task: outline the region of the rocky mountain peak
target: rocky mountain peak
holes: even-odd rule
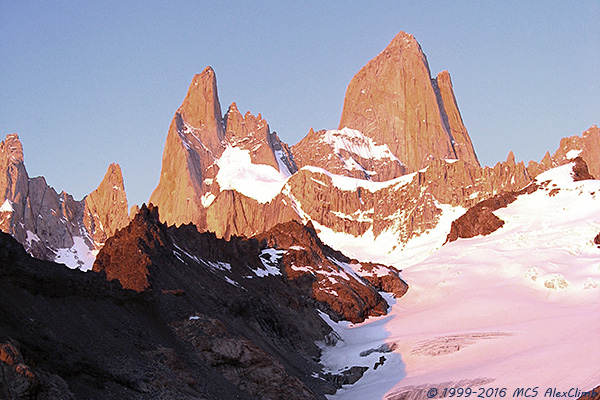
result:
[[[456,154],[457,158],[473,164],[479,166],[479,162],[475,153],[473,145],[463,122],[453,90],[453,86],[449,72],[445,69],[436,76],[432,82],[437,98],[443,123],[450,135],[453,148]]]
[[[202,138],[205,145],[209,145],[209,148],[213,148],[215,138],[219,141],[223,136],[223,130],[221,106],[218,97],[216,76],[213,70],[209,65],[201,73],[194,76],[190,85],[186,96],[178,112],[180,113],[184,121],[196,129],[200,129],[212,133],[216,133],[216,138],[208,136]]]
[[[83,222],[89,232],[93,232],[92,239],[97,243],[103,243],[119,229],[125,226],[129,222],[128,214],[128,206],[121,168],[118,164],[114,163],[108,167],[106,174],[96,190],[91,193],[84,199],[85,205],[85,209]]]
[[[10,234],[18,241],[23,244],[28,252],[36,257],[64,263],[73,268],[89,268],[93,259],[92,251],[101,247],[105,240],[128,223],[127,202],[121,169],[118,164],[111,164],[104,178],[96,190],[79,202],[63,190],[59,193],[48,185],[44,177],[29,178],[24,164],[23,147],[17,134],[10,134],[0,145],[0,195],[4,197],[0,211],[0,230]]]
[[[24,159],[23,154],[23,149],[22,144],[17,133],[8,134],[3,142],[0,143],[0,153],[4,159],[8,157],[17,162],[23,162]]]
[[[440,74],[440,83],[431,77],[426,57],[418,43],[412,35],[400,32],[380,54],[370,61],[354,77],[347,88],[339,129],[346,127],[360,131],[379,143],[386,144],[395,156],[408,167],[406,172],[412,172],[423,168],[436,158],[449,159],[463,159],[469,162],[477,162],[471,142],[458,112],[448,73]],[[459,151],[454,148],[458,143]]]
[[[163,154],[160,182],[150,197],[150,202],[161,208],[161,218],[169,224],[182,224],[193,223],[200,230],[207,230],[207,209],[219,194],[231,188],[220,185],[243,167],[240,163],[248,154],[251,164],[258,164],[272,167],[284,176],[288,176],[298,170],[288,146],[279,139],[275,133],[271,133],[269,126],[260,113],[256,116],[249,112],[242,115],[236,103],[232,103],[223,119],[221,116],[214,71],[209,67],[194,77],[182,106],[176,112],[170,127]],[[223,168],[227,169],[225,178],[218,180],[218,174]]]
[[[227,143],[235,147],[248,151],[253,164],[262,164],[271,166],[279,171],[287,174],[295,172],[296,168],[293,164],[293,160],[286,145],[282,143],[275,133],[271,133],[268,123],[262,117],[260,113],[255,117],[249,110],[242,116],[235,102],[230,106],[224,119],[226,132],[225,134]],[[289,171],[281,171],[284,166]]]
[[[507,154],[506,164],[510,166],[515,166],[516,164],[514,152],[512,150]]]

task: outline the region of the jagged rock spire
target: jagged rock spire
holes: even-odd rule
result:
[[[408,172],[416,171],[427,165],[435,158],[461,159],[479,165],[472,146],[457,109],[448,73],[443,73],[436,79],[432,80],[426,57],[418,43],[413,36],[401,31],[382,52],[372,60],[354,76],[347,89],[339,129],[346,127],[359,130],[379,143],[385,143],[394,155],[408,167]]]

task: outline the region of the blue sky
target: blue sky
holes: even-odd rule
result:
[[[337,129],[347,85],[358,70],[386,46],[401,29],[414,35],[427,55],[432,74],[449,69],[462,115],[482,164],[493,165],[513,149],[518,160],[541,159],[546,150],[555,151],[561,137],[579,134],[593,124],[600,124],[600,1],[507,1],[500,5],[479,1],[387,1],[365,2],[329,1],[217,1],[168,1],[106,1],[99,2],[2,1],[0,10],[0,136],[17,131],[24,145],[26,167],[31,176],[44,175],[51,186],[81,198],[97,186],[111,161],[121,164],[130,204],[146,202],[158,182],[163,146],[171,119],[183,99],[192,76],[210,65],[215,69],[223,112],[234,100],[242,112],[260,113],[285,142],[293,145],[312,128]]]

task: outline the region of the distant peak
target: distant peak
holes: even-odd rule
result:
[[[406,43],[411,42],[416,42],[416,41],[415,37],[411,34],[403,31],[401,31],[397,34],[396,34],[392,41],[393,42],[402,42]]]
[[[514,165],[516,164],[514,152],[511,150],[508,154],[506,161],[506,163],[510,165]]]
[[[442,82],[447,84],[450,86],[452,86],[451,78],[449,72],[446,70],[439,72],[436,79],[437,79],[438,83]]]
[[[211,66],[207,66],[202,72],[202,73],[196,75],[199,76],[205,75],[210,76],[215,76],[215,72]]]
[[[6,152],[9,155],[13,157],[18,161],[23,162],[23,147],[21,142],[17,133],[13,133],[7,135],[5,139],[2,143],[0,149],[2,153]]]
[[[120,189],[124,189],[124,186],[122,172],[120,165],[117,163],[111,163],[108,168],[103,180],[111,184],[112,187],[116,186]]]
[[[421,47],[413,35],[402,31],[395,36],[387,47],[384,51],[394,49],[416,49],[420,53],[422,53]]]
[[[185,98],[179,110],[185,122],[198,129],[203,129],[212,132],[216,132],[219,139],[222,135],[222,126],[221,122],[222,118],[221,108],[218,96],[216,76],[212,68],[208,65],[201,74],[196,74],[193,78]]]

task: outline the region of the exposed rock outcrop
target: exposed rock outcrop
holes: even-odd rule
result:
[[[306,227],[295,221],[277,225],[267,232],[254,236],[262,245],[282,251],[281,259],[286,276],[305,293],[320,302],[327,305],[329,309],[335,313],[334,317],[337,321],[341,318],[354,322],[361,322],[368,316],[384,315],[387,311],[388,305],[378,292],[384,290],[391,292],[398,297],[404,296],[409,287],[399,276],[399,272],[395,268],[373,263],[361,263],[356,260],[352,260],[322,243],[310,222]]]
[[[150,197],[150,203],[160,206],[162,219],[170,225],[178,225],[192,223],[201,230],[210,229],[207,225],[206,209],[221,191],[217,177],[219,170],[218,161],[228,147],[233,147],[249,154],[252,163],[271,166],[285,176],[295,172],[297,168],[287,145],[279,140],[276,134],[270,132],[268,125],[260,114],[256,117],[248,112],[243,117],[234,102],[223,119],[217,92],[216,75],[210,66],[202,72],[194,77],[182,105],[177,111],[170,126],[163,154],[161,175],[158,185]]]
[[[260,113],[255,117],[248,111],[243,117],[238,109],[235,101],[229,108],[227,113],[224,118],[224,123],[226,127],[226,141],[232,146],[248,151],[250,155],[252,163],[257,164],[269,165],[270,166],[286,175],[290,175],[298,170],[291,153],[289,147],[279,139],[275,132],[270,132],[268,124],[262,117]]]
[[[552,156],[548,151],[540,162],[530,161],[527,168],[531,175],[535,176],[544,171],[564,164],[570,162],[580,156],[585,160],[591,175],[596,177],[600,176],[600,128],[594,124],[580,136],[575,135],[561,139],[558,149]]]
[[[412,35],[400,32],[383,51],[358,72],[349,84],[346,94],[339,129],[346,127],[360,131],[377,142],[388,146],[391,151],[406,167],[409,173],[425,168],[434,158],[460,159],[478,166],[477,159],[456,105],[448,72],[441,73],[437,79],[432,80],[427,60],[420,46]]]
[[[118,164],[114,163],[109,166],[104,178],[97,189],[84,198],[85,209],[83,221],[87,232],[90,232],[95,243],[102,244],[119,229],[121,229],[129,223],[129,218],[128,207],[124,184],[121,169]]]
[[[547,187],[548,182],[538,182],[536,179],[521,190],[504,192],[486,199],[469,208],[463,215],[456,220],[452,222],[451,229],[446,242],[451,242],[461,238],[469,238],[481,235],[487,235],[495,231],[504,225],[504,221],[497,217],[493,212],[508,205],[516,200],[519,195],[530,194],[540,188],[547,190],[549,195],[552,196],[556,188],[552,189]],[[573,162],[571,177],[575,182],[594,178],[588,171],[587,163],[579,156],[572,160],[564,160],[564,162]],[[600,242],[600,235],[594,239]],[[511,152],[509,159],[514,157]]]
[[[293,207],[292,203],[286,195],[280,194],[268,203],[261,203],[234,190],[226,190],[220,192],[206,211],[206,230],[215,233],[218,237],[229,238],[233,236],[252,236],[270,229],[279,223],[294,220],[300,221],[301,218]]]
[[[0,145],[0,194],[4,199],[0,211],[0,229],[12,235],[23,244],[28,252],[37,257],[48,260],[56,259],[59,249],[66,249],[73,254],[71,267],[84,266],[84,258],[79,252],[98,249],[111,234],[128,223],[127,201],[120,167],[116,164],[110,165],[103,180],[97,189],[81,201],[74,200],[72,196],[65,192],[58,193],[48,185],[43,177],[29,178],[25,167],[22,146],[17,134],[10,134]]]
[[[574,163],[572,175],[574,181],[580,181],[585,180],[596,179],[589,172],[587,164],[582,157],[579,156],[572,160]]]
[[[8,341],[4,343],[0,343],[0,396],[5,399],[18,400],[75,400],[74,395],[69,391],[67,383],[57,375],[33,368],[25,364],[23,357],[18,348],[16,343],[12,341]]]
[[[0,233],[0,318],[0,367],[9,381],[0,381],[0,394],[11,390],[9,398],[14,398],[17,389],[28,398],[118,398],[137,399],[160,398],[244,399],[259,398],[322,399],[325,393],[332,394],[336,386],[314,376],[322,369],[317,362],[320,350],[314,342],[323,339],[332,331],[318,315],[313,300],[304,297],[280,275],[258,276],[253,270],[262,271],[265,267],[258,256],[261,252],[256,241],[235,239],[229,242],[198,232],[195,227],[168,228],[156,221],[158,217],[153,210],[143,207],[132,223],[136,228],[121,230],[110,239],[100,253],[110,252],[111,256],[98,259],[123,263],[139,252],[146,254],[147,286],[142,292],[122,289],[116,281],[107,281],[105,273],[72,271],[63,266],[29,257],[16,241],[8,235]],[[41,393],[59,386],[64,382],[61,396],[39,397]],[[124,235],[132,235],[134,240],[126,241]],[[20,351],[22,358],[14,351],[11,343]],[[155,234],[166,242],[160,245]],[[131,269],[139,266],[130,262]]]
[[[464,214],[452,223],[450,232],[447,238],[447,242],[451,242],[461,238],[471,238],[480,235],[487,235],[495,231],[504,225],[504,221],[497,217],[493,212],[510,204],[516,200],[519,195],[532,193],[537,189],[537,185],[533,183],[519,191],[504,192],[482,201],[472,207]]]

